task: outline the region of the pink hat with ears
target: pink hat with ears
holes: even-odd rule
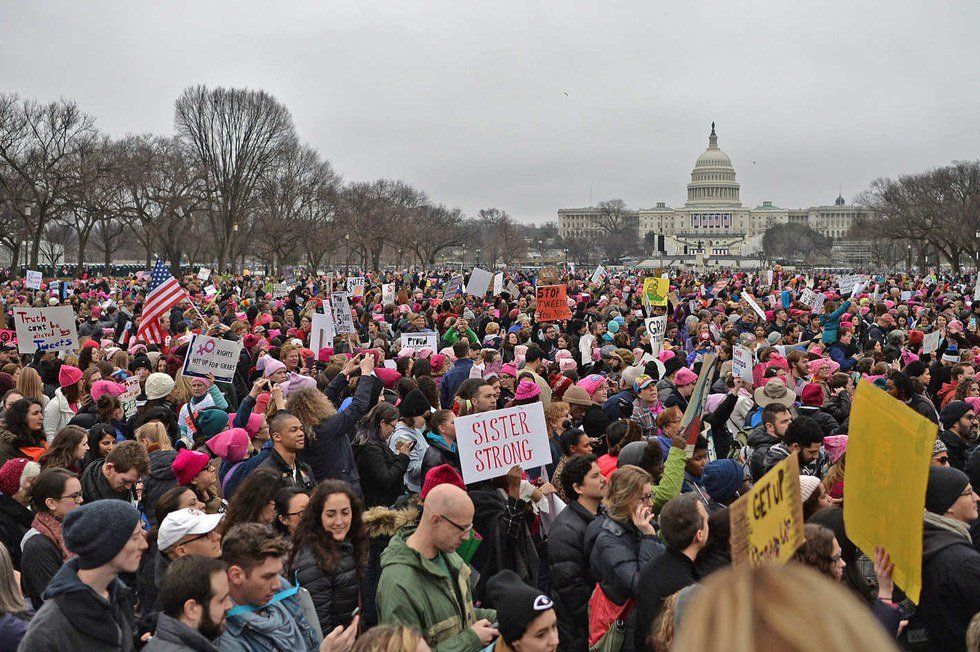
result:
[[[681,367],[675,374],[674,382],[677,387],[681,387],[695,383],[697,380],[697,375],[695,374],[689,369],[685,367]]]
[[[670,350],[662,350],[658,355],[658,359],[661,363],[665,363],[669,360],[675,357],[675,353]]]
[[[571,358],[563,358],[558,360],[559,368],[561,372],[573,370],[577,367],[575,360]]]

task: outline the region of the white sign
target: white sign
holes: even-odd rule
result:
[[[533,404],[457,417],[455,424],[463,480],[468,484],[503,476],[515,465],[524,469],[537,468],[551,463],[552,459],[542,403]]]
[[[804,288],[800,296],[799,301],[801,303],[812,309],[817,299],[817,294],[809,288]]]
[[[332,294],[332,304],[334,320],[337,334],[352,334],[356,332],[352,313],[348,298],[348,293],[344,292],[336,292]]]
[[[595,270],[591,278],[591,283],[598,283],[608,275],[604,267],[600,265]]]
[[[462,275],[454,275],[449,281],[445,289],[444,294],[447,297],[459,293],[462,288],[463,283],[463,279]]]
[[[774,270],[770,269],[766,271],[766,284],[771,287],[773,284],[774,274]]]
[[[812,314],[819,314],[823,312],[823,307],[826,300],[825,294],[821,293],[817,293],[815,301],[811,311]]]
[[[212,373],[216,382],[233,382],[242,347],[242,341],[231,341],[212,337],[205,335],[194,335],[189,344],[182,371],[184,376],[205,378]]]
[[[210,298],[217,294],[217,288],[213,285],[209,285],[204,288],[204,292],[206,296]]]
[[[664,341],[667,322],[667,314],[644,319],[644,324],[650,337],[650,343],[652,354],[657,357],[662,350]]]
[[[504,276],[502,272],[498,272],[498,273],[494,275],[493,282],[493,294],[498,295],[504,291]]]
[[[135,376],[130,376],[123,381],[125,391],[118,397],[122,405],[126,417],[129,418],[137,412],[137,400],[141,392],[139,377]]]
[[[934,331],[924,335],[923,339],[922,352],[923,355],[930,354],[936,352],[940,344],[941,334],[939,331]]]
[[[736,345],[733,350],[733,375],[744,380],[751,386],[753,383],[753,377],[752,373],[753,367],[753,352],[747,348],[740,345]]]
[[[363,296],[365,287],[365,277],[352,277],[346,279],[346,286],[347,294],[355,296]]]
[[[289,292],[289,286],[285,283],[275,283],[273,286],[272,294],[274,298],[281,298],[287,296]]]
[[[975,284],[973,296],[975,300],[980,300],[980,273],[978,273],[977,278]]]
[[[466,293],[476,297],[483,297],[486,293],[491,281],[493,277],[492,273],[474,266],[466,286]]]
[[[764,322],[767,320],[765,313],[759,305],[751,294],[745,292],[741,295],[750,306]]]
[[[313,313],[311,323],[310,349],[318,353],[322,348],[332,347],[336,333],[334,324],[331,315],[320,313]]]
[[[78,350],[78,342],[75,313],[70,306],[59,306],[39,308],[18,307],[13,309],[13,316],[18,343],[19,353],[33,353],[37,351],[56,351],[60,350],[73,351]]]
[[[593,348],[595,340],[595,336],[591,334],[584,334],[579,340],[579,346],[581,357],[581,364],[584,366],[593,363]]]
[[[912,296],[912,292],[908,290],[901,292],[900,299],[902,302],[906,302],[911,300]]]
[[[436,352],[438,345],[438,333],[426,331],[425,332],[405,333],[401,333],[401,348],[409,348],[418,351],[423,348],[428,348]]]
[[[28,270],[26,272],[26,287],[29,289],[39,290],[42,283],[43,274],[40,271]]]
[[[197,277],[202,281],[207,282],[209,279],[212,273],[210,269],[205,267],[201,267],[197,275]]]
[[[382,304],[391,304],[395,303],[396,299],[395,284],[393,283],[387,283],[382,285]]]

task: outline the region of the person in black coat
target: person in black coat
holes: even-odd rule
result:
[[[695,564],[698,554],[705,546],[708,539],[708,515],[703,503],[694,493],[687,493],[673,498],[665,504],[659,515],[662,538],[666,545],[666,552],[641,568],[639,580],[639,589],[636,611],[635,650],[654,650],[647,640],[659,616],[664,600],[677,591],[694,583],[699,577]]]
[[[287,576],[309,591],[323,632],[330,632],[337,626],[348,627],[360,602],[360,588],[363,571],[368,557],[369,541],[363,522],[363,504],[347,483],[337,480],[325,480],[315,490],[293,537],[293,546],[286,565]]]
[[[21,571],[21,543],[24,536],[32,526],[34,514],[29,508],[29,504],[31,484],[40,472],[40,468],[37,463],[25,458],[13,458],[4,463],[0,471],[0,540],[10,553],[12,563],[15,570]]]
[[[446,464],[452,467],[461,474],[461,466],[456,441],[455,422],[455,414],[450,410],[438,410],[430,414],[428,421],[429,430],[426,434],[426,440],[428,446],[423,457],[422,466],[422,478],[423,482],[430,469]]]
[[[400,410],[388,402],[380,402],[363,419],[359,428],[353,449],[359,475],[361,480],[365,506],[369,508],[377,506],[390,507],[405,491],[404,475],[409,463],[409,453],[414,442],[407,440],[397,442],[397,453],[392,451],[389,446],[389,441],[400,417]]]
[[[555,519],[549,532],[547,547],[550,566],[550,580],[555,606],[562,649],[574,652],[585,652],[588,648],[588,602],[596,584],[583,547],[587,529],[599,510],[606,485],[594,455],[575,455],[566,460],[561,477],[564,492],[569,501],[566,507]]]

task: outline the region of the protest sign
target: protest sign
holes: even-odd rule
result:
[[[504,276],[502,272],[499,272],[494,275],[493,280],[493,295],[498,295],[504,291]]]
[[[436,352],[438,345],[438,333],[429,331],[422,331],[424,332],[406,333],[401,333],[401,348],[409,348],[417,351],[423,348],[428,348]]]
[[[588,333],[580,337],[579,342],[579,347],[582,365],[592,364],[593,360],[593,350],[595,341],[595,337],[591,334]]]
[[[294,287],[296,284],[295,274],[292,266],[288,266],[284,268],[283,277],[284,282],[290,287]]]
[[[463,283],[463,279],[462,275],[454,275],[449,281],[444,291],[444,296],[449,297],[457,294],[461,291]]]
[[[825,294],[821,293],[817,293],[815,301],[811,311],[812,314],[822,314],[824,305],[826,298]]]
[[[643,288],[643,299],[651,306],[667,306],[667,296],[669,293],[669,279],[662,277],[648,277],[644,279]]]
[[[287,296],[289,292],[289,286],[285,283],[275,283],[272,290],[272,294],[274,298],[281,298]]]
[[[753,370],[753,354],[751,350],[741,345],[736,345],[733,350],[733,375],[746,381],[751,388],[754,381],[752,372]]]
[[[392,304],[396,302],[395,283],[387,283],[382,285],[382,304]]]
[[[242,341],[231,341],[212,337],[205,335],[194,335],[189,344],[182,371],[184,376],[205,378],[212,373],[216,382],[233,382],[242,346]]]
[[[817,299],[817,294],[809,288],[804,288],[799,298],[799,302],[803,304],[812,309]]]
[[[350,277],[346,279],[346,291],[348,295],[357,296],[364,296],[365,281],[365,277]]]
[[[900,296],[900,300],[903,302],[907,302],[911,300],[912,295],[912,291],[902,291]]]
[[[749,492],[730,505],[731,549],[733,565],[737,566],[745,564],[754,567],[768,563],[785,564],[805,541],[799,474],[799,463],[797,454],[793,453],[774,466],[752,486]]]
[[[571,319],[572,314],[567,302],[567,291],[564,285],[536,286],[536,297],[535,322],[545,322]]]
[[[0,344],[16,344],[17,342],[16,332],[13,330],[4,329],[0,331]]]
[[[29,289],[39,290],[41,286],[43,277],[41,271],[27,270],[26,273],[25,287]]]
[[[697,380],[681,422],[681,429],[685,434],[685,439],[687,443],[686,449],[688,456],[692,455],[697,438],[701,431],[702,415],[709,391],[711,382],[717,362],[717,356],[713,354],[705,354],[701,359],[702,366]]]
[[[210,298],[217,294],[217,290],[214,285],[209,285],[204,288],[204,292],[206,297]]]
[[[491,272],[474,266],[467,283],[465,292],[475,297],[483,297],[486,293],[493,276]]]
[[[591,283],[598,283],[608,275],[604,267],[600,265],[595,270],[591,278]]]
[[[323,348],[332,348],[336,333],[335,326],[332,319],[332,315],[321,313],[313,312],[311,322],[310,349],[316,352]]]
[[[205,267],[201,267],[197,275],[197,278],[204,282],[208,281],[212,273],[210,269]]]
[[[513,281],[509,280],[505,288],[507,293],[512,297],[518,296],[519,292],[517,287]]]
[[[749,305],[753,310],[760,318],[763,322],[767,321],[765,313],[756,301],[754,297],[747,292],[743,292],[741,296]]]
[[[130,376],[123,381],[125,391],[118,397],[122,405],[125,416],[128,418],[132,417],[137,411],[137,400],[141,392],[140,382],[138,376]]]
[[[715,282],[712,286],[712,294],[716,296],[729,284],[731,278],[725,278]]]
[[[850,295],[854,291],[855,287],[860,281],[860,276],[856,275],[848,275],[839,277],[838,285],[842,296]]]
[[[543,408],[541,402],[527,405],[458,417],[455,422],[459,455],[463,479],[467,484],[495,478],[506,474],[513,466],[518,465],[525,469],[537,468],[549,464],[552,460]]]
[[[941,334],[939,330],[924,334],[922,345],[922,349],[921,351],[923,355],[933,353],[937,351],[939,347],[941,338]]]
[[[58,306],[39,308],[14,308],[13,315],[19,353],[33,353],[37,351],[62,350],[75,351],[78,347],[75,313],[70,306]]]
[[[856,390],[849,420],[849,434],[844,482],[847,489],[847,499],[844,504],[844,519],[848,537],[863,552],[873,559],[876,546],[881,546],[889,553],[895,566],[893,580],[913,602],[918,603],[921,589],[922,568],[923,521],[926,487],[938,426],[908,406],[867,381],[860,381]]]
[[[337,334],[352,334],[356,332],[352,313],[348,298],[348,293],[344,292],[336,292],[331,295],[332,299],[333,316]]]
[[[974,300],[980,300],[980,272],[978,272],[974,288],[973,297]]]
[[[667,322],[667,315],[661,315],[650,318],[645,318],[644,323],[645,327],[650,337],[650,345],[653,356],[658,356],[662,350],[664,341]]]

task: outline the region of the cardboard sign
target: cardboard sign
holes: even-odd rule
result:
[[[311,321],[310,349],[316,352],[323,348],[328,348],[333,346],[334,339],[336,335],[335,326],[331,316],[323,313],[313,313]]]
[[[565,285],[547,285],[536,287],[536,297],[535,322],[545,322],[571,319],[572,314],[567,302],[567,291]]]
[[[27,270],[26,273],[26,277],[25,286],[29,289],[39,290],[41,286],[43,277],[41,271]]]
[[[423,348],[428,348],[436,352],[438,348],[438,333],[426,331],[425,332],[407,333],[402,333],[400,338],[401,348],[409,348],[418,351]]]
[[[382,304],[392,304],[396,302],[395,283],[387,283],[382,285]]]
[[[208,281],[212,273],[210,269],[205,267],[201,267],[197,275],[197,278],[204,282]]]
[[[717,296],[729,283],[731,278],[726,278],[720,280],[716,282],[712,285],[712,295]]]
[[[352,311],[348,299],[348,293],[344,292],[336,292],[331,294],[332,300],[333,316],[337,334],[351,334],[356,333]]]
[[[873,558],[875,546],[882,546],[890,555],[895,566],[893,579],[913,602],[918,603],[921,589],[923,529],[926,487],[938,426],[903,403],[866,381],[860,381],[856,390],[849,422],[849,434],[844,482],[847,489],[847,499],[844,505],[844,520],[848,536],[861,551]]]
[[[974,288],[973,297],[974,300],[980,300],[980,273],[978,273],[977,276]]]
[[[365,277],[352,277],[346,279],[346,290],[348,295],[357,296],[363,296],[365,288]]]
[[[768,563],[785,564],[805,541],[801,494],[800,489],[798,457],[794,452],[777,464],[753,485],[749,492],[730,505],[731,543],[732,563],[737,566],[745,564],[754,567]]]
[[[527,405],[458,417],[455,423],[462,474],[464,481],[469,484],[505,475],[513,466],[520,466],[525,469],[538,467],[550,464],[552,460],[543,407],[540,402]]]
[[[4,329],[0,331],[0,344],[17,343],[16,331]]]
[[[467,283],[465,292],[475,297],[482,297],[486,294],[493,277],[492,273],[474,266]]]
[[[741,295],[753,310],[760,318],[763,322],[767,321],[765,313],[759,305],[751,294],[745,292]]]
[[[812,309],[817,299],[817,295],[814,291],[809,288],[804,288],[799,298],[799,302],[803,304]]]
[[[938,331],[934,331],[924,335],[921,351],[923,355],[931,354],[937,351],[939,347],[941,339],[941,333]]]
[[[497,295],[501,294],[504,290],[504,276],[502,272],[499,272],[494,275],[493,280],[493,295]]]
[[[70,306],[59,306],[39,308],[14,308],[13,315],[19,353],[33,353],[37,351],[66,350],[73,351],[78,350],[78,342],[75,313]]]
[[[693,454],[694,448],[697,438],[701,431],[702,417],[703,412],[710,388],[711,380],[714,374],[714,369],[717,363],[717,355],[708,353],[704,355],[701,360],[702,364],[698,378],[681,422],[681,429],[685,434],[685,439],[687,443],[686,450],[689,457]]]
[[[644,319],[645,327],[650,337],[650,343],[652,354],[655,358],[659,355],[663,348],[667,323],[667,314]]]
[[[814,304],[811,309],[811,314],[820,314],[823,312],[823,308],[826,298],[826,296],[822,293],[817,293],[816,298]]]
[[[602,280],[607,276],[607,272],[604,267],[600,265],[595,270],[591,278],[591,283],[598,283]]]
[[[669,279],[662,277],[648,277],[644,279],[643,288],[643,300],[651,306],[666,306],[669,292]]]
[[[118,397],[122,405],[126,417],[129,418],[135,414],[137,410],[137,400],[141,392],[139,380],[138,376],[130,376],[123,381],[126,390]]]
[[[752,351],[744,346],[736,345],[733,349],[733,375],[737,378],[741,378],[747,382],[751,388],[754,381],[752,373],[754,358]]]
[[[183,375],[193,377],[205,378],[212,373],[216,382],[233,382],[242,346],[242,341],[231,341],[197,334],[192,337],[185,358],[183,368]]]
[[[463,283],[463,279],[462,275],[454,275],[449,281],[444,291],[444,296],[449,297],[457,294],[461,291]]]

